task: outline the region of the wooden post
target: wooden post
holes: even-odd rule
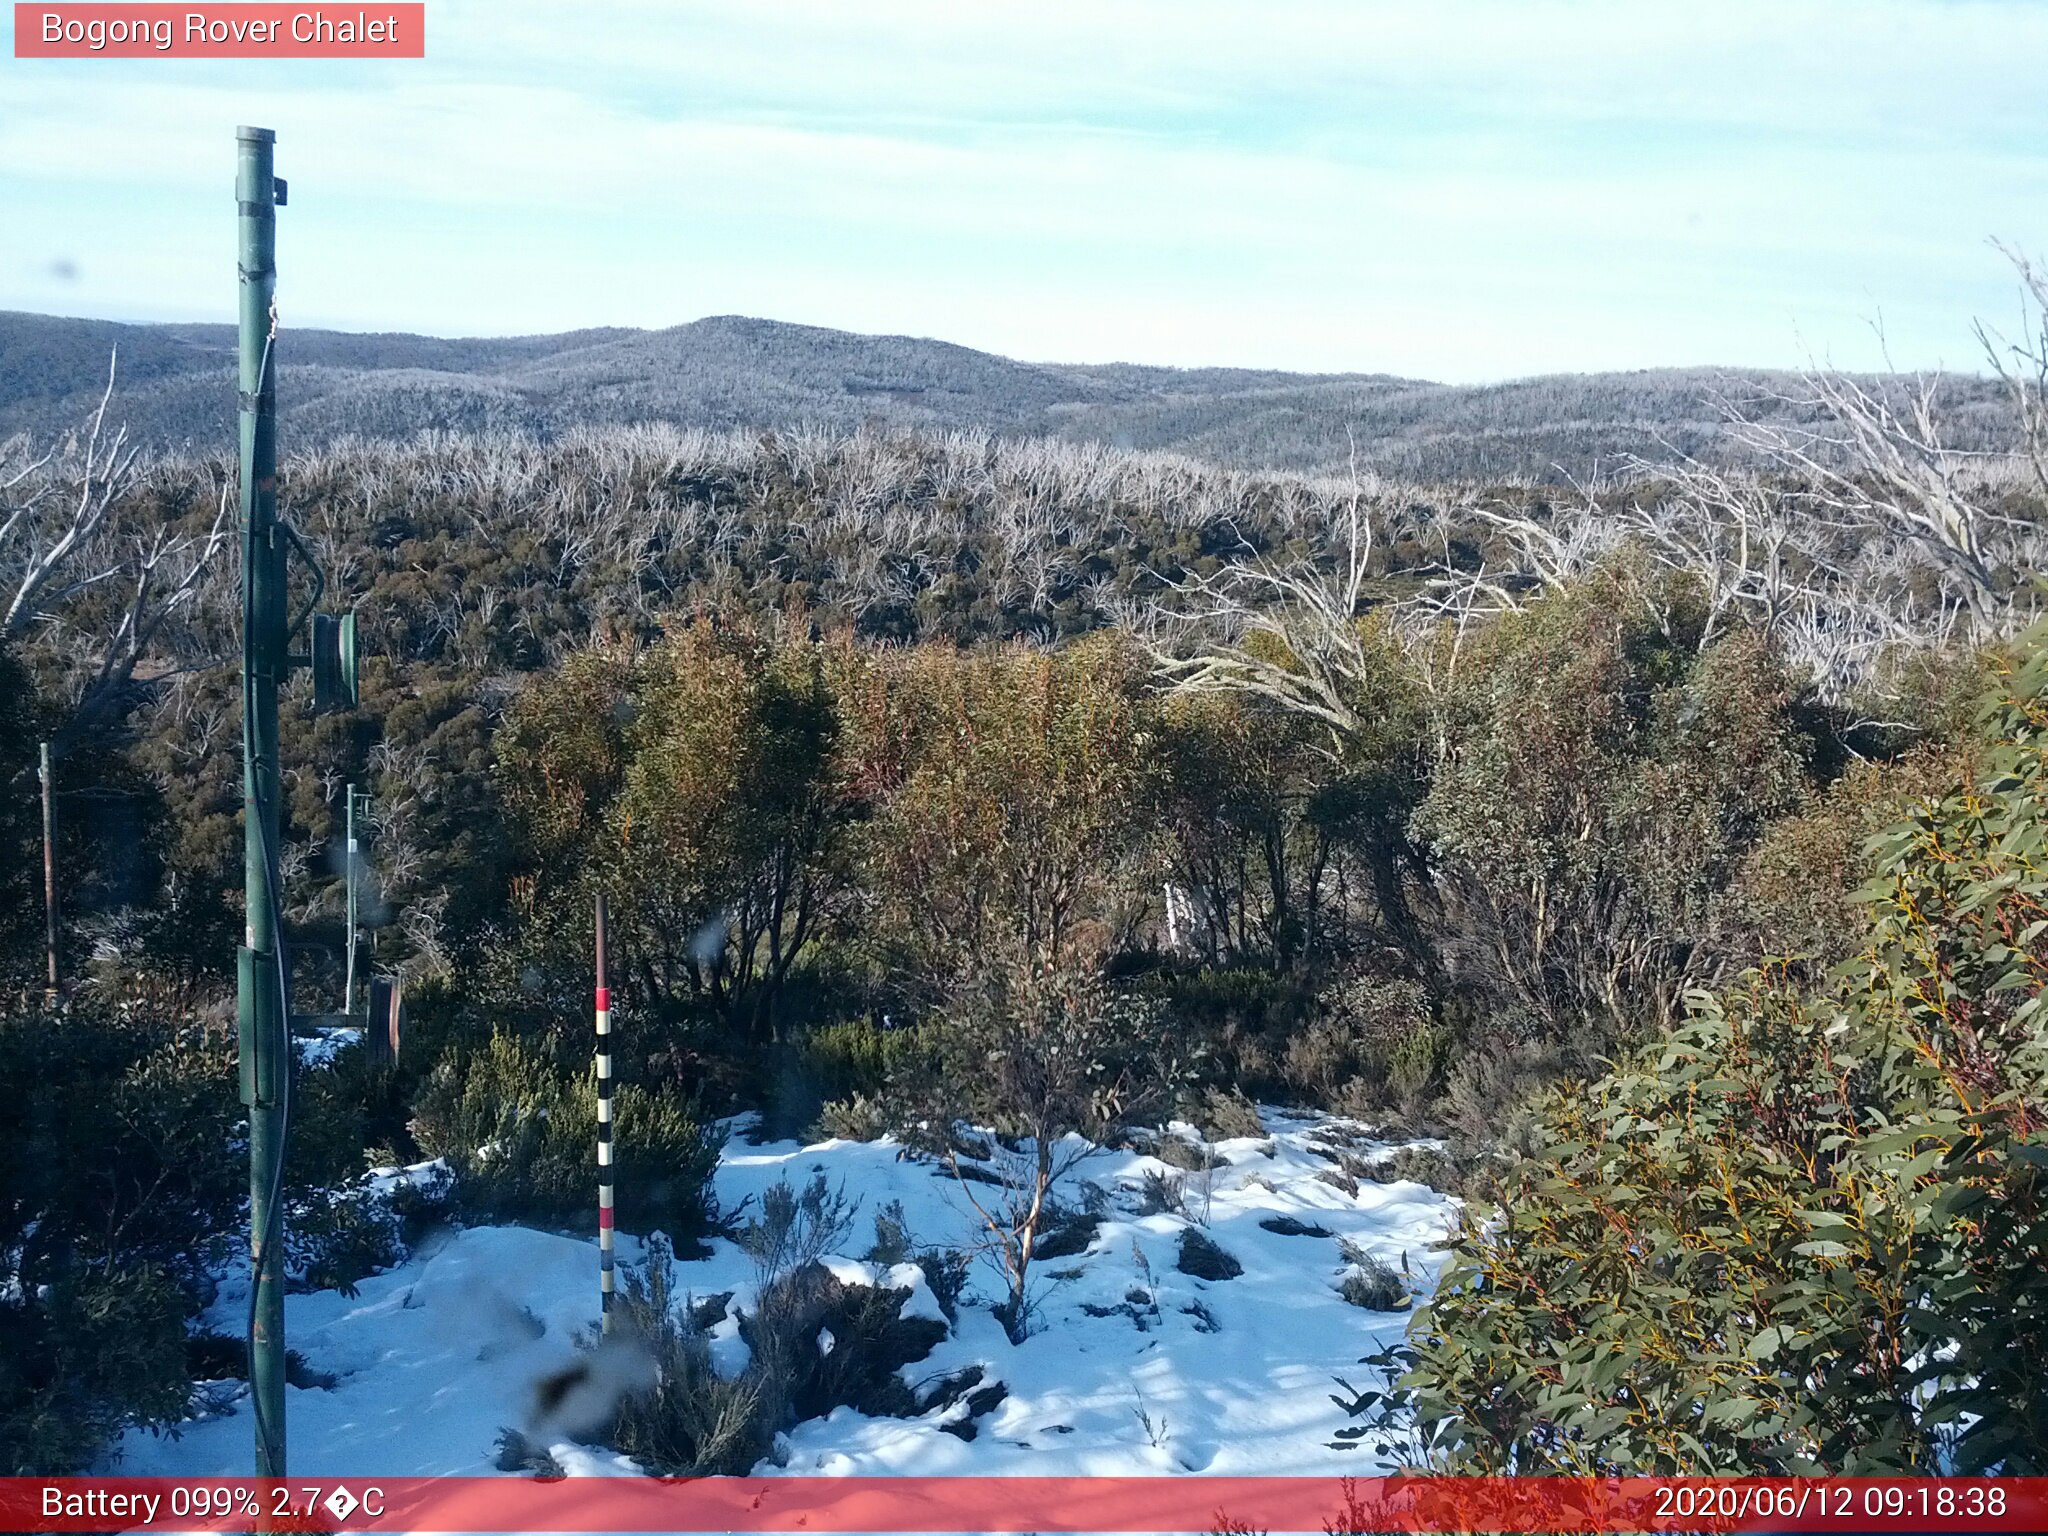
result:
[[[363,1040],[367,1060],[373,1069],[385,1073],[397,1064],[404,1028],[404,1013],[401,983],[394,977],[373,977],[367,986],[368,998]]]
[[[43,865],[46,911],[46,1001],[53,1006],[59,998],[58,931],[59,927],[54,862],[54,829],[52,761],[49,741],[40,743],[39,769],[43,836]]]
[[[607,947],[607,913],[605,896],[600,893],[595,902],[595,1002],[598,1194],[601,1330],[607,1334],[612,1331],[615,1284],[614,1261],[613,1111]]]
[[[357,906],[357,870],[359,859],[359,848],[355,822],[357,794],[354,783],[346,785],[345,816],[345,872],[346,944],[344,1000],[344,1014],[353,1014],[353,987],[356,968],[358,911]]]

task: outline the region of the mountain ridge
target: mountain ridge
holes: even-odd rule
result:
[[[1792,376],[1768,370],[1679,368],[1540,377],[1459,386],[1383,373],[1314,374],[1249,368],[1025,362],[938,339],[857,333],[738,315],[717,315],[658,330],[611,327],[520,337],[446,338],[398,332],[290,331],[282,335],[280,391],[288,450],[348,436],[406,439],[425,431],[510,431],[545,436],[580,427],[666,422],[711,428],[961,430],[1062,438],[1178,452],[1241,468],[1342,472],[1356,456],[1382,472],[1405,478],[1499,479],[1580,477],[1626,455],[1680,452],[1721,459],[1729,453],[1714,395],[1782,387]],[[144,324],[0,311],[0,436],[62,433],[88,416],[105,388],[109,353],[119,350],[113,417],[154,448],[205,452],[234,442],[235,327],[218,323]],[[1996,432],[1993,382],[1957,375],[1954,408],[1967,438]]]

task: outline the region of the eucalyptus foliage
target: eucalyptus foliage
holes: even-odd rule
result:
[[[1976,776],[1922,801],[1866,848],[1874,875],[1856,894],[1868,922],[1862,950],[1820,985],[1801,986],[1787,965],[1764,966],[1719,995],[1693,995],[1687,1019],[1589,1088],[1552,1097],[1539,1153],[1508,1179],[1502,1207],[1461,1234],[1441,1286],[1413,1329],[1395,1391],[1357,1395],[1358,1412],[1415,1411],[1429,1459],[1453,1470],[1539,1472],[2043,1472],[2048,1466],[2048,1019],[2040,994],[2048,953],[2048,654],[2038,632],[1984,709]]]

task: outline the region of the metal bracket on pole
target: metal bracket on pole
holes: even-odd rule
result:
[[[367,1015],[364,1026],[364,1045],[370,1065],[375,1069],[388,1070],[396,1064],[401,1046],[404,1027],[404,1012],[401,982],[395,978],[374,976],[369,983]]]
[[[355,708],[359,701],[359,689],[356,644],[356,615],[352,612],[343,615],[313,614],[310,641],[310,660],[313,676],[315,711],[325,713]]]
[[[238,950],[238,1023],[241,1099],[249,1108],[273,1108],[281,1102],[283,1066],[289,1052],[283,1002],[279,994],[274,958],[244,946]]]

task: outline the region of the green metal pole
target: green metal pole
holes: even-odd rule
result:
[[[250,1122],[252,1283],[254,1288],[250,1343],[251,1390],[256,1414],[256,1475],[286,1476],[282,1214],[272,1208],[281,1193],[276,1169],[283,1150],[289,1045],[271,878],[279,829],[278,687],[287,667],[285,546],[276,529],[275,375],[273,306],[276,184],[273,173],[273,131],[240,126],[237,136],[240,403],[239,418],[243,594],[245,884],[245,944],[238,958],[242,1091]]]

